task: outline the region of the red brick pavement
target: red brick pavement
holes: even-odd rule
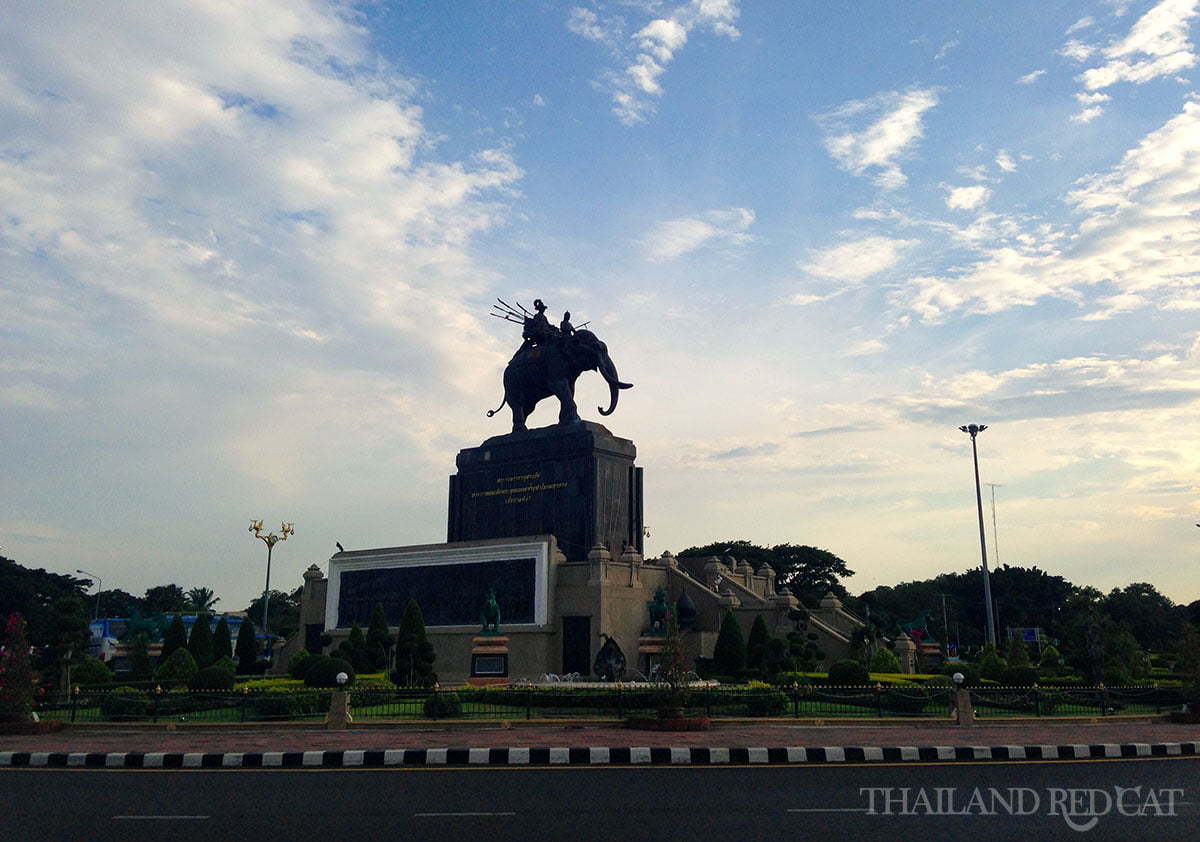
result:
[[[780,722],[716,722],[709,732],[657,732],[627,729],[616,724],[516,723],[507,728],[495,723],[468,723],[389,726],[382,724],[355,725],[343,732],[308,726],[228,726],[182,725],[173,730],[134,726],[79,726],[54,733],[34,736],[0,735],[0,751],[63,752],[204,752],[209,753],[325,750],[532,747],[771,747],[1072,745],[1187,742],[1200,741],[1200,725],[1171,724],[1161,721],[1101,720],[1068,724],[1038,721],[956,727],[943,723],[868,725],[817,725]]]

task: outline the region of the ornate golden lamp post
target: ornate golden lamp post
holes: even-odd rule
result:
[[[265,635],[269,635],[267,623],[268,613],[270,575],[272,550],[275,544],[280,541],[286,541],[289,535],[295,534],[294,525],[285,521],[281,525],[281,534],[277,535],[272,532],[266,535],[262,535],[263,523],[261,519],[256,521],[252,520],[248,531],[253,532],[255,537],[261,540],[266,544],[268,551],[268,557],[263,602],[262,627]]]

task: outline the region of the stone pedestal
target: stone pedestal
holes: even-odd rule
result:
[[[354,720],[350,712],[350,692],[343,690],[335,690],[331,692],[330,707],[325,723],[328,730],[345,730],[348,724]]]
[[[461,450],[457,458],[458,473],[450,478],[448,541],[454,542],[554,534],[568,562],[586,561],[590,550],[599,543],[619,554],[628,548],[640,554],[643,550],[642,471],[634,465],[636,449],[631,441],[613,436],[603,425],[585,421],[495,436],[477,447]]]
[[[658,662],[660,653],[666,641],[666,635],[646,633],[640,636],[638,642],[639,666],[648,679],[651,675],[654,667]]]
[[[502,635],[477,635],[472,642],[470,674],[467,683],[473,686],[485,686],[504,685],[510,683],[509,672],[509,637]]]

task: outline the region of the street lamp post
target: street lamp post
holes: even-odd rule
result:
[[[983,576],[987,627],[985,636],[986,642],[994,647],[996,643],[992,598],[990,584],[990,576],[987,561],[984,520],[976,441],[977,434],[987,429],[986,425],[969,424],[958,428],[963,432],[968,433],[971,439],[975,481]]]
[[[255,537],[261,540],[266,544],[268,551],[268,557],[263,601],[262,624],[264,635],[269,634],[267,625],[268,613],[270,573],[272,549],[278,541],[286,541],[288,536],[295,533],[293,523],[283,522],[281,526],[281,536],[272,532],[266,535],[262,535],[263,523],[261,519],[256,521],[252,520],[248,531],[253,532]]]
[[[102,581],[99,576],[81,569],[77,569],[77,573],[82,574],[95,579],[97,587],[96,602],[94,613],[94,620],[98,618],[100,603],[100,596],[102,588]]]

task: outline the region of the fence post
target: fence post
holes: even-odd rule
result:
[[[1041,717],[1040,693],[1040,689],[1035,682],[1032,690],[1034,703],[1035,717]]]
[[[249,687],[244,687],[243,689],[240,708],[240,721],[244,724],[247,720],[247,715],[249,695]]]
[[[617,684],[617,719],[624,719],[623,710],[622,682],[618,681]]]
[[[438,720],[440,716],[440,687],[436,682],[433,691],[433,716],[434,720]]]
[[[532,700],[532,686],[527,680],[526,687],[526,692],[525,696],[526,700],[526,719],[527,721],[531,719]]]
[[[1110,709],[1107,686],[1102,682],[1099,685],[1102,717],[1110,715]]]
[[[1153,686],[1154,690],[1155,710],[1157,715],[1161,713],[1161,698],[1159,685],[1156,681]]]
[[[791,687],[791,693],[794,718],[799,718],[799,696],[797,688],[797,685],[794,681]]]
[[[883,690],[881,683],[877,682],[875,690],[877,713],[879,718],[883,718],[882,690]]]
[[[157,723],[159,714],[159,698],[162,692],[160,684],[156,686],[152,692],[153,705],[152,703],[152,719],[153,723]]]
[[[80,691],[78,685],[72,688],[71,699],[70,722],[73,723],[76,721],[76,717],[79,693]]]

